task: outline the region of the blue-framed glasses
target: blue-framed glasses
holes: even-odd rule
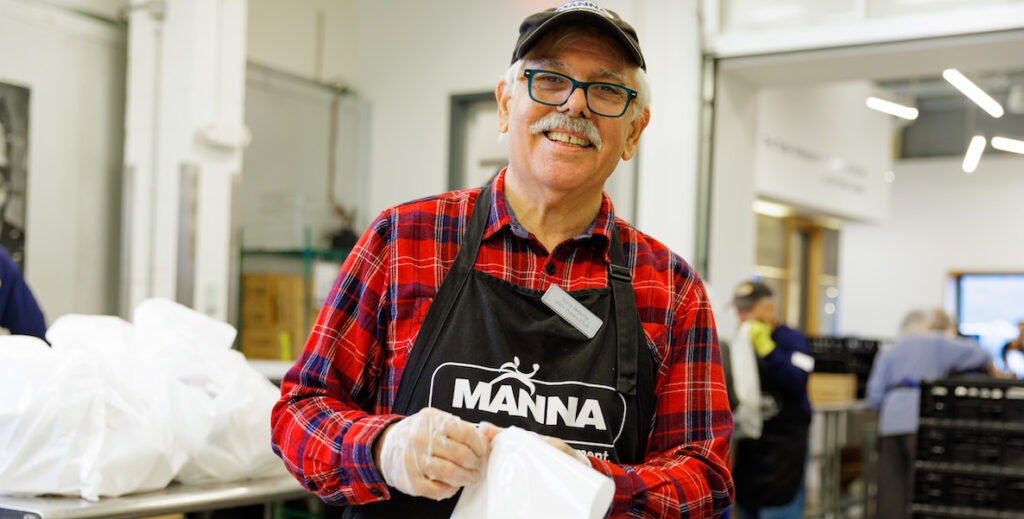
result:
[[[636,91],[621,85],[605,82],[582,82],[560,73],[538,69],[526,69],[524,75],[528,81],[528,88],[531,99],[538,103],[551,106],[561,106],[568,100],[577,88],[583,89],[589,111],[597,115],[612,118],[622,117],[629,105],[638,95]]]

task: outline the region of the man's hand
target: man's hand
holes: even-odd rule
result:
[[[461,487],[477,482],[481,477],[480,467],[487,452],[488,439],[477,427],[452,415],[433,408],[426,408],[388,427],[377,441],[379,448],[377,465],[387,484],[406,494],[440,500],[453,496]]]

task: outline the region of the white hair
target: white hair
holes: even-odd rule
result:
[[[932,308],[928,309],[914,309],[906,314],[901,324],[900,331],[901,335],[909,335],[936,332],[943,332],[948,333],[953,329],[954,323],[951,317],[941,308]]]

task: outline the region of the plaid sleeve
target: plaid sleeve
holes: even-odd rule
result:
[[[374,441],[388,424],[400,418],[387,410],[373,408],[386,355],[384,301],[387,284],[389,222],[385,213],[374,222],[347,258],[299,358],[283,379],[280,399],[273,409],[271,419],[273,449],[283,460],[287,469],[309,490],[330,504],[361,504],[390,498],[388,488],[373,463],[372,448]]]
[[[713,316],[702,284],[693,274],[685,294],[673,313],[671,330],[664,339],[669,343],[658,348],[666,353],[656,379],[657,402],[654,423],[644,463],[636,465],[618,465],[591,457],[592,467],[614,478],[616,491],[609,516],[653,518],[673,517],[694,518],[717,517],[728,508],[732,501],[733,483],[729,472],[728,449],[733,429]]]

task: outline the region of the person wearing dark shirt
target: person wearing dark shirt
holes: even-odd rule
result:
[[[736,488],[737,519],[798,519],[803,517],[805,498],[805,473],[811,409],[807,391],[807,381],[814,364],[804,333],[775,322],[775,305],[771,289],[761,281],[748,281],[738,287],[733,300],[741,323],[740,334],[734,342],[733,349],[748,348],[753,350],[760,387],[760,433],[754,426],[753,434],[736,442],[733,475]],[[743,352],[734,351],[734,357]]]
[[[5,328],[12,334],[34,336],[45,340],[46,325],[43,313],[18,267],[4,248],[0,246],[0,327]]]

